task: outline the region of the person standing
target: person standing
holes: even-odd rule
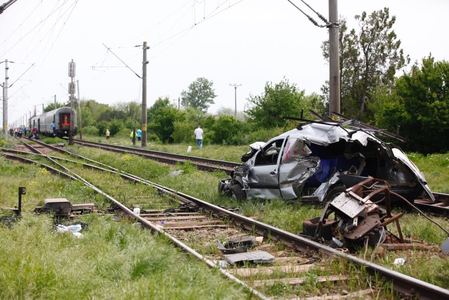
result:
[[[109,139],[110,135],[110,132],[108,128],[107,128],[105,133],[106,137],[106,139]]]
[[[198,126],[194,131],[195,139],[197,147],[201,149],[203,145],[203,129],[202,129],[199,124]]]
[[[52,121],[50,125],[51,131],[53,136],[57,135],[56,134],[56,126],[54,121]]]
[[[142,137],[142,131],[139,127],[136,132],[137,140],[140,141],[141,141]]]

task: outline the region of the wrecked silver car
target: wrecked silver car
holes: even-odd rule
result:
[[[305,124],[300,124],[297,128],[284,133],[264,143],[255,143],[250,146],[251,150],[242,157],[242,164],[233,171],[230,178],[220,181],[219,186],[220,193],[240,199],[254,198],[267,199],[278,198],[287,199],[301,199],[305,201],[317,201],[322,202],[332,199],[347,188],[365,179],[369,176],[385,180],[390,184],[392,190],[408,198],[415,198],[421,196],[434,200],[434,196],[427,185],[425,178],[417,168],[400,149],[380,139],[376,134],[378,130],[340,122],[332,122],[312,121]]]

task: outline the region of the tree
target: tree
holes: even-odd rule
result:
[[[376,120],[391,129],[398,129],[398,133],[405,137],[408,141],[407,147],[411,150],[428,153],[438,151],[447,151],[449,148],[449,62],[445,61],[436,62],[432,56],[423,59],[420,67],[415,64],[409,74],[405,74],[398,79],[389,100],[382,107]]]
[[[158,98],[153,105],[148,111],[149,129],[151,131],[158,136],[159,140],[165,143],[168,142],[173,142],[173,133],[175,129],[175,120],[180,119],[180,114],[176,108],[171,104],[169,98]]]
[[[239,144],[242,136],[242,122],[237,120],[233,116],[225,115],[221,115],[216,119],[214,124],[212,128],[213,129],[212,142],[216,144]]]
[[[309,109],[317,109],[320,114],[324,107],[319,99],[318,95],[305,96],[305,92],[298,90],[295,84],[291,84],[287,79],[284,79],[280,82],[275,84],[271,83],[266,83],[264,93],[259,96],[251,96],[248,100],[252,107],[246,112],[250,120],[259,126],[264,128],[268,128],[284,126],[289,122],[285,117],[299,117],[302,111],[309,117]]]
[[[395,74],[405,66],[410,61],[401,48],[401,43],[393,29],[396,19],[394,16],[390,16],[389,9],[385,8],[381,10],[375,11],[368,15],[365,11],[360,15],[356,15],[355,18],[358,22],[358,28],[349,31],[345,21],[340,21],[340,60],[342,113],[352,117],[357,117],[369,121],[373,120],[373,112],[368,109],[368,104],[373,98],[373,94],[377,87],[383,85],[390,87],[394,84]],[[323,42],[323,56],[328,60],[328,42]],[[323,88],[323,93],[328,90],[327,83]]]
[[[65,105],[64,103],[54,102],[52,103],[51,103],[44,107],[44,112],[48,112],[54,110],[58,108],[64,107]]]
[[[202,111],[206,111],[210,104],[214,104],[214,99],[216,95],[213,88],[213,82],[205,78],[200,77],[190,84],[187,90],[181,93],[181,102],[184,107],[191,107]]]

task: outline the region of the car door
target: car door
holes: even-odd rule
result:
[[[279,185],[278,168],[280,160],[280,153],[282,153],[282,149],[286,138],[280,138],[269,142],[257,153],[253,162],[254,165],[249,169],[248,176],[248,180],[249,190],[247,190],[247,194],[249,197],[253,197],[265,199],[278,198],[280,197]]]
[[[305,142],[299,138],[289,137],[288,138],[283,149],[282,156],[280,157],[279,172],[279,190],[283,199],[295,199],[300,197],[302,192],[303,187],[308,178],[316,172],[319,166],[319,158],[317,157],[311,156],[311,151]]]

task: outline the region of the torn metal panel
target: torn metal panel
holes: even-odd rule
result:
[[[240,263],[249,262],[257,264],[264,264],[271,263],[274,261],[275,257],[269,253],[265,251],[261,251],[260,250],[256,251],[241,253],[224,255],[226,262],[227,262],[232,265]]]

